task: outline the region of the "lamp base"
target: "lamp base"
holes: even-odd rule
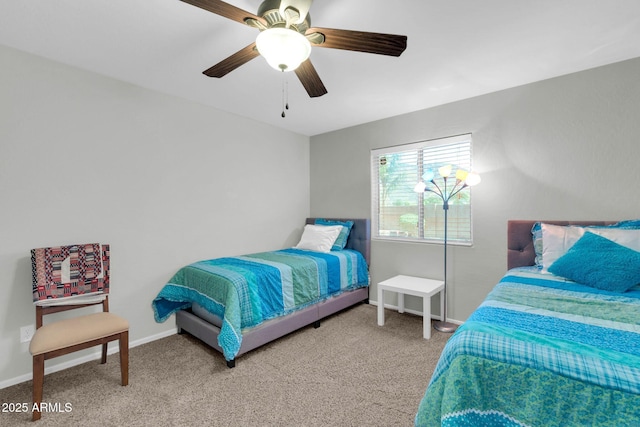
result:
[[[455,332],[459,325],[449,322],[440,321],[436,321],[432,323],[434,328],[435,329],[441,332],[447,333],[451,333]]]

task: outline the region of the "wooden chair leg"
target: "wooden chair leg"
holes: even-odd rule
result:
[[[108,342],[102,345],[102,351],[101,364],[105,364],[107,361]]]
[[[121,382],[122,386],[128,385],[129,358],[128,335],[128,330],[120,334],[119,343],[120,362],[121,370]]]
[[[32,421],[40,420],[41,416],[40,407],[42,400],[43,394],[44,372],[44,354],[41,354],[33,356],[33,383],[32,398],[33,402],[32,407],[33,410],[32,415]]]

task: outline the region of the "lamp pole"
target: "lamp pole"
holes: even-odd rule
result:
[[[447,241],[448,221],[449,197],[445,200],[443,197],[444,223],[444,285],[442,293],[442,297],[444,301],[443,308],[441,315],[442,320],[434,322],[434,328],[439,331],[448,333],[452,333],[457,329],[457,325],[447,321]],[[446,187],[446,178],[445,180],[445,189]]]
[[[439,331],[447,333],[452,333],[457,329],[458,325],[447,321],[447,259],[448,229],[448,218],[449,202],[453,196],[457,194],[466,187],[474,185],[480,182],[480,177],[476,174],[471,173],[459,169],[456,173],[456,179],[455,183],[449,191],[447,185],[448,178],[451,173],[451,166],[447,165],[438,170],[443,180],[443,188],[441,189],[435,181],[434,173],[431,170],[424,174],[429,177],[424,179],[424,181],[419,182],[413,191],[422,192],[430,192],[435,194],[442,198],[444,214],[444,284],[442,293],[443,305],[443,309],[441,315],[441,320],[434,322],[434,328]],[[427,187],[425,181],[432,184],[432,188]]]
[[[434,322],[434,328],[439,331],[447,333],[452,333],[457,329],[457,325],[447,321],[447,252],[448,230],[448,220],[449,200],[456,194],[468,185],[464,184],[456,190],[456,186],[459,182],[455,184],[450,194],[447,194],[447,176],[443,176],[444,186],[444,191],[441,190],[433,180],[432,182],[438,191],[426,190],[434,193],[440,196],[443,202],[444,220],[444,285],[442,293],[442,297],[444,301],[443,307],[443,311],[441,314],[441,320]]]

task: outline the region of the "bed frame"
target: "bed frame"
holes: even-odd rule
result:
[[[542,222],[550,224],[563,226],[570,225],[583,226],[594,225],[599,226],[615,224],[618,221],[555,221],[533,220],[509,220],[507,227],[507,239],[508,243],[507,252],[507,259],[508,269],[518,267],[535,265],[535,254],[532,237],[531,229],[536,222]]]
[[[322,319],[351,306],[364,302],[368,303],[369,295],[369,288],[365,287],[350,291],[284,316],[269,320],[256,327],[243,332],[242,342],[236,357],[311,324],[318,328]],[[218,344],[217,338],[220,331],[219,327],[200,317],[190,310],[181,310],[176,313],[176,323],[179,335],[186,332],[204,342],[222,354],[222,349]],[[362,253],[369,266],[370,260],[370,219],[351,219],[354,223],[345,248],[356,250]],[[227,361],[227,366],[232,369],[235,365],[235,359]],[[306,218],[306,224],[315,224],[315,218]],[[341,221],[346,221],[349,219],[334,219]]]

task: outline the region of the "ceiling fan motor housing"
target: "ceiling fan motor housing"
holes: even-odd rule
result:
[[[287,20],[279,11],[281,0],[264,0],[258,8],[257,15],[263,18],[267,22],[268,28],[286,28],[287,24]],[[311,24],[310,19],[310,14],[309,13],[301,23],[290,23],[289,29],[290,28],[304,35],[307,30],[309,29]]]

